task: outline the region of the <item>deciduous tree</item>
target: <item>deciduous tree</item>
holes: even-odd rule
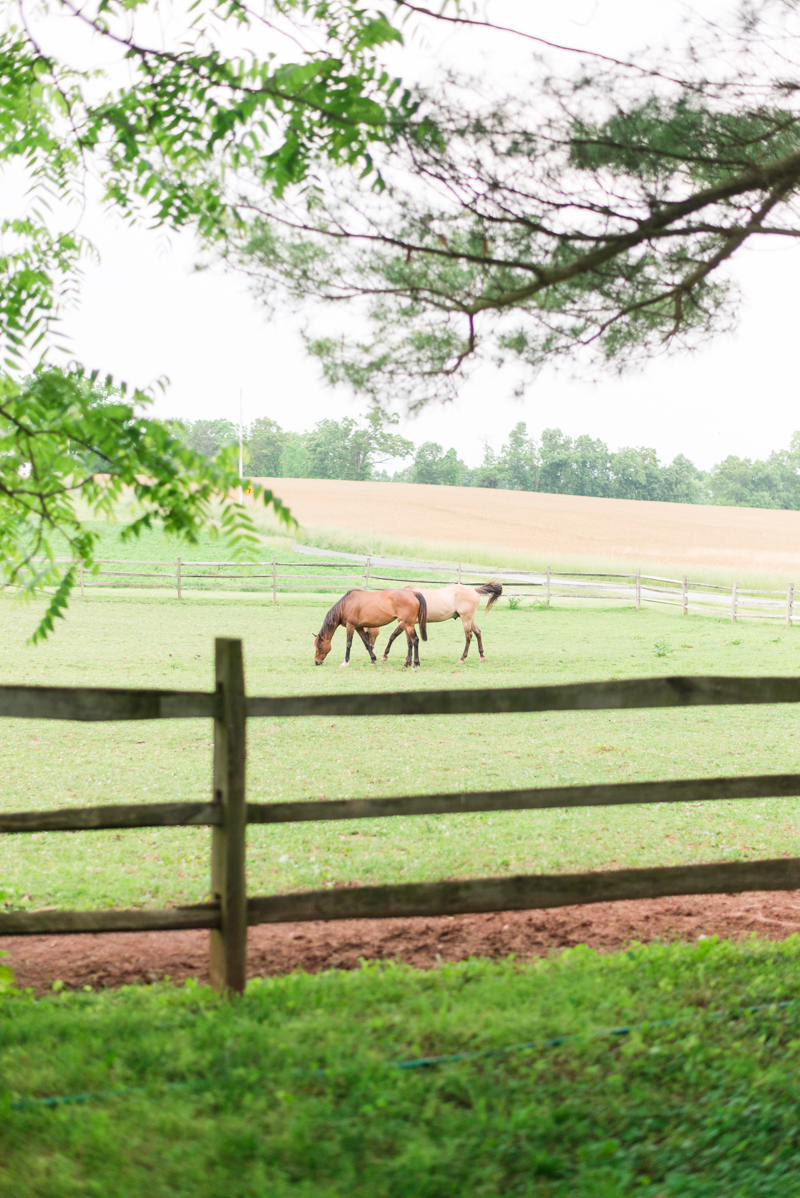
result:
[[[253,476],[273,478],[279,476],[281,456],[287,443],[287,435],[274,419],[262,417],[255,420],[249,429],[247,435],[248,469]]]
[[[505,484],[509,489],[520,490],[537,490],[539,481],[539,456],[535,441],[527,436],[527,425],[520,421],[510,432],[508,441],[503,447],[500,457],[500,463],[503,471]]]
[[[207,244],[225,241],[241,221],[235,204],[241,187],[255,188],[262,206],[294,187],[306,187],[321,161],[377,179],[372,146],[387,142],[412,115],[413,101],[379,65],[376,49],[401,37],[385,15],[351,0],[269,0],[257,12],[240,0],[196,0],[185,13],[162,10],[157,0],[47,0],[36,6],[4,4],[0,26],[0,167],[22,172],[29,198],[17,218],[3,221],[0,252],[0,422],[0,581],[33,592],[49,584],[58,588],[38,632],[45,633],[66,604],[77,573],[54,563],[53,534],[63,534],[73,555],[91,568],[98,535],[84,519],[107,514],[122,491],[133,493],[140,511],[122,533],[131,537],[157,520],[169,532],[192,543],[202,528],[218,528],[237,552],[258,544],[250,513],[233,502],[238,475],[235,451],[220,450],[212,460],[190,448],[166,425],[145,417],[151,395],[121,386],[113,403],[100,402],[96,382],[114,367],[106,362],[100,375],[56,365],[57,318],[79,288],[81,256],[90,249],[75,228],[89,175],[108,203],[129,220],[194,229]],[[272,494],[255,487],[254,494],[288,520],[287,512]],[[104,464],[102,480],[86,468],[92,457]]]
[[[239,431],[237,426],[231,421],[224,419],[210,420],[200,419],[193,422],[187,427],[186,442],[188,447],[207,457],[216,456],[222,448],[238,445]]]
[[[310,465],[310,478],[336,478],[348,480],[366,480],[372,477],[373,466],[391,459],[407,457],[413,452],[413,444],[408,440],[390,432],[378,411],[372,411],[362,426],[349,417],[339,420],[327,419],[319,422],[304,439]],[[399,418],[394,416],[389,423],[397,423]]]

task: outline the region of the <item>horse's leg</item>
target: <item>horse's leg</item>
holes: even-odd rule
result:
[[[414,669],[419,668],[420,664],[419,655],[419,637],[414,628],[413,642],[414,652]]]
[[[377,659],[372,649],[372,645],[367,631],[360,627],[357,630],[369,654],[372,665],[377,663]]]
[[[398,625],[390,637],[385,648],[382,660],[387,661],[390,649],[394,641],[401,633],[404,629],[404,626],[398,622]]]
[[[482,642],[481,631],[473,619],[472,627],[477,640],[479,653],[481,662],[485,662],[486,659],[484,654]]]
[[[349,666],[352,643],[355,626],[348,623],[346,627],[347,638],[346,643],[346,653],[344,662],[342,662],[340,668],[344,668]]]
[[[409,668],[412,663],[412,651],[413,653],[413,669],[418,668],[420,664],[419,657],[419,637],[416,631],[416,623],[413,617],[409,621],[403,624],[407,638],[407,655],[404,664],[404,668]]]
[[[458,664],[464,664],[468,654],[472,637],[472,621],[462,616],[462,623],[465,634],[465,646],[463,654],[459,660]]]

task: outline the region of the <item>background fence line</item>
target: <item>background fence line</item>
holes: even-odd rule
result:
[[[542,572],[466,566],[421,565],[410,562],[395,566],[376,566],[369,556],[363,564],[354,562],[309,561],[304,563],[279,561],[274,555],[271,561],[258,563],[189,561],[179,558],[169,561],[132,561],[125,559],[97,559],[98,571],[89,573],[80,563],[79,576],[81,598],[89,588],[172,590],[180,600],[186,591],[205,591],[215,588],[270,594],[275,604],[279,595],[295,593],[325,593],[356,587],[376,590],[385,585],[441,586],[456,581],[478,586],[491,577],[504,583],[504,597],[518,603],[526,598],[550,607],[556,600],[593,600],[633,602],[638,610],[645,604],[679,607],[682,614],[728,615],[732,624],[744,619],[774,620],[793,626],[794,583],[789,582],[785,590],[762,590],[691,581],[687,576],[672,578],[642,574],[640,569],[626,574],[587,573],[552,570],[549,566]],[[75,564],[70,558],[56,559],[56,563]],[[124,570],[102,568],[109,566],[127,566]]]
[[[374,886],[248,897],[246,886],[245,853],[247,824],[309,821],[662,802],[733,801],[755,797],[785,797],[800,794],[800,774],[682,780],[314,802],[246,803],[246,720],[263,717],[418,715],[525,711],[625,709],[729,704],[800,703],[800,678],[786,676],[747,678],[702,676],[653,678],[500,689],[264,697],[246,696],[241,641],[220,637],[215,644],[215,691],[209,693],[126,689],[0,686],[0,715],[23,719],[111,720],[212,717],[215,726],[211,802],[138,804],[14,813],[0,817],[0,833],[205,825],[211,827],[211,901],[163,910],[29,911],[0,913],[0,935],[208,928],[210,932],[210,974],[215,987],[240,992],[245,988],[247,927],[258,923],[367,917],[376,918],[538,908],[670,895],[800,889],[800,857],[555,875],[531,875]]]

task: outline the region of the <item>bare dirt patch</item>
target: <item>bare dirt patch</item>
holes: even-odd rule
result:
[[[640,565],[670,563],[688,570],[704,566],[756,571],[792,572],[800,565],[800,512],[596,498],[492,489],[333,480],[261,479],[287,503],[302,526],[327,525],[354,533],[403,538],[418,537],[431,544],[464,545],[466,561],[469,545],[478,543],[555,558],[611,558]]]
[[[759,892],[741,895],[696,896],[573,906],[544,911],[498,913],[429,918],[319,922],[259,926],[249,931],[249,977],[279,975],[298,970],[316,972],[331,968],[356,969],[361,959],[403,962],[419,968],[433,968],[444,962],[474,957],[495,959],[514,954],[523,961],[582,943],[603,952],[618,950],[633,942],[692,940],[711,935],[734,939],[749,934],[780,940],[800,930],[800,891],[779,893]],[[208,933],[198,931],[0,938],[0,948],[6,950],[18,985],[43,994],[58,980],[67,988],[108,987],[170,979],[178,984],[191,977],[208,982]]]

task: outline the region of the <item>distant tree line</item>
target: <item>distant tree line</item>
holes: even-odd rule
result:
[[[364,481],[376,478],[377,467],[389,461],[407,458],[415,453],[413,443],[391,431],[391,427],[400,417],[384,417],[373,411],[360,423],[350,418],[321,420],[310,432],[298,433],[285,430],[269,417],[259,418],[243,431],[245,472],[252,477],[286,477],[339,479]],[[238,426],[229,421],[221,419],[190,422],[179,420],[172,422],[175,427],[182,428],[188,446],[211,457],[225,446],[238,444]]]
[[[557,429],[545,429],[539,441],[528,435],[526,423],[517,423],[499,452],[486,445],[482,465],[470,468],[454,451],[430,440],[416,446],[392,430],[398,419],[373,413],[360,422],[350,418],[321,420],[308,433],[286,431],[271,418],[256,419],[244,432],[245,473],[255,477],[289,477],[408,482],[432,485],[468,486],[626,499],[800,510],[800,431],[793,435],[788,450],[773,451],[765,461],[729,456],[705,473],[681,453],[668,464],[661,464],[654,449],[627,447],[612,453],[603,441],[583,435],[573,439]],[[173,421],[190,447],[213,458],[221,447],[238,443],[238,427],[228,420]],[[390,474],[383,466],[410,458],[409,465]]]

